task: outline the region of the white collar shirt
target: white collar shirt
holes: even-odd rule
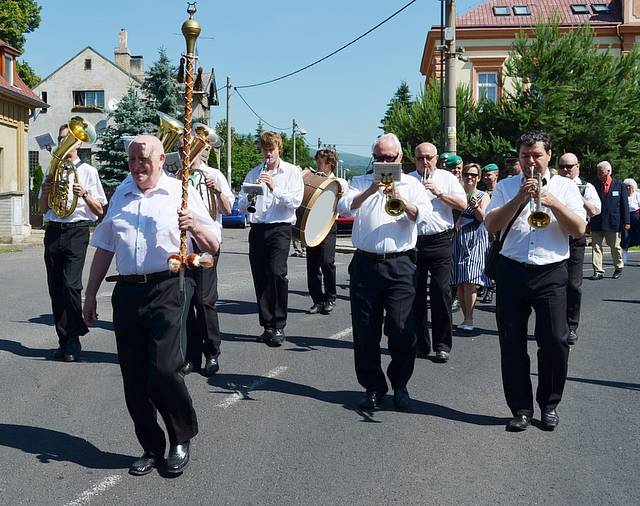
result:
[[[434,235],[454,228],[453,210],[441,200],[436,197],[431,191],[425,190],[428,198],[431,202],[433,210],[425,221],[419,224],[418,231],[418,235]],[[466,194],[458,179],[451,172],[441,169],[435,169],[432,174],[431,178],[438,189],[446,194],[459,197],[466,201]],[[417,170],[408,174],[420,182],[422,181],[422,177]]]
[[[72,163],[74,163],[78,177],[78,181],[91,197],[105,206],[108,202],[97,171],[92,165],[82,162],[77,157]],[[66,217],[59,217],[52,209],[48,209],[43,218],[46,221],[50,221],[68,223],[82,221],[97,221],[98,217],[90,209],[83,198],[78,197],[76,207],[73,213]],[[72,189],[73,181],[71,181],[69,186],[68,197],[68,203],[71,203],[73,196]],[[39,196],[41,196],[41,190]]]
[[[580,177],[577,176],[571,180],[578,185],[585,184],[584,190],[580,190],[581,194],[583,198],[586,202],[594,205],[597,211],[594,215],[600,214],[601,210],[601,201],[595,188],[591,183],[582,181]]]
[[[274,187],[273,192],[269,190],[266,184],[262,183],[263,195],[257,196],[255,204],[256,213],[248,213],[250,224],[286,223],[296,224],[296,210],[302,202],[304,193],[304,184],[300,168],[281,159],[277,168],[270,172]],[[260,164],[249,171],[243,182],[254,184],[258,181],[264,165]],[[245,210],[249,203],[246,192],[241,191],[238,195],[238,206]]]
[[[405,174],[401,174],[401,181],[394,184],[401,197],[418,207],[418,215],[415,221],[409,219],[405,212],[396,217],[388,215],[385,210],[386,197],[381,189],[366,199],[358,209],[350,210],[354,198],[370,187],[374,179],[373,173],[352,178],[347,192],[343,195],[338,204],[338,212],[344,216],[355,216],[352,232],[352,243],[356,248],[370,253],[381,254],[407,251],[414,248],[417,241],[418,227],[429,215],[432,211],[431,203],[423,186],[413,178]]]
[[[506,237],[501,251],[502,255],[515,261],[533,265],[546,265],[562,261],[569,257],[569,236],[561,228],[552,211],[542,205],[541,210],[545,212],[550,216],[551,220],[547,227],[537,229],[529,226],[527,219],[535,207],[533,199],[531,199],[514,222]],[[572,180],[561,176],[551,177],[548,171],[544,177],[549,183],[544,188],[555,197],[570,210],[586,221],[586,213],[578,187]],[[498,181],[487,209],[487,215],[503,206],[514,198],[519,190],[524,178],[523,174]]]
[[[210,211],[210,199],[209,190],[206,186],[204,174],[206,174],[214,177],[222,196],[228,200],[232,206],[235,198],[235,197],[226,179],[220,170],[208,166],[202,161],[197,170],[191,171],[189,181],[198,190],[208,211]],[[216,219],[220,224],[222,219],[222,214],[218,208]]]
[[[115,253],[117,270],[121,275],[144,274],[166,271],[168,267],[168,257],[179,252],[180,246],[180,233],[177,213],[181,203],[182,186],[180,181],[163,173],[156,187],[144,193],[138,187],[131,179],[122,183],[114,194],[106,216],[96,228],[91,239],[91,245]],[[212,220],[199,194],[193,187],[189,187],[188,207],[200,225],[210,230],[219,241],[221,241],[220,224]],[[191,252],[192,240],[187,240],[187,249]]]

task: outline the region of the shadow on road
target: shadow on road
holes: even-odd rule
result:
[[[256,302],[240,300],[219,299],[216,305],[217,312],[221,314],[246,315],[253,314],[257,315],[258,309]],[[305,313],[305,310],[297,309],[291,307],[287,309],[289,314],[296,313]]]
[[[352,345],[351,341],[344,341],[336,339],[330,339],[317,337],[299,336],[295,336],[287,335],[284,345],[284,350],[298,352],[313,351],[319,348],[328,348],[351,349]],[[226,341],[251,342],[265,347],[264,343],[258,343],[256,340],[257,335],[251,335],[232,333],[222,333],[222,339]]]
[[[362,396],[362,392],[348,390],[330,391],[324,391],[310,386],[279,379],[247,374],[219,374],[208,379],[209,385],[225,390],[211,392],[217,394],[240,394],[243,400],[253,400],[252,393],[258,391],[267,391],[312,398],[326,403],[340,405],[344,408],[355,412],[362,416],[364,422],[372,422],[373,413],[364,412],[357,406]],[[415,414],[426,415],[476,425],[488,426],[493,425],[505,425],[509,418],[505,418],[464,412],[429,402],[412,399],[409,414]],[[393,410],[391,399],[388,395],[382,407],[382,411]]]
[[[619,302],[633,304],[640,304],[640,300],[636,299],[635,300],[631,299],[602,299],[603,301],[610,302]]]
[[[640,384],[636,383],[622,382],[613,381],[609,380],[601,380],[585,378],[567,377],[567,381],[571,381],[590,384],[605,386],[615,388],[625,389],[632,390],[640,391]]]
[[[35,348],[26,347],[22,343],[10,340],[0,339],[0,351],[5,351],[21,357],[31,358],[52,359],[53,350],[49,349]],[[119,364],[116,353],[83,350],[80,355],[80,362],[101,363]]]
[[[55,323],[52,314],[42,314],[38,316],[30,318],[27,322],[21,321],[16,323],[32,323],[46,325],[54,327]],[[113,323],[109,321],[103,320],[97,320],[92,326],[91,328],[99,328],[110,331],[113,331]]]
[[[87,468],[96,469],[114,469],[127,468],[137,458],[124,455],[105,452],[101,451],[87,440],[61,432],[45,428],[10,424],[0,424],[0,445],[20,450],[26,453],[34,454],[41,463],[48,463],[52,461],[72,462]]]

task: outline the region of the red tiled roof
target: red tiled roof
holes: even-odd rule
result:
[[[20,53],[17,49],[12,46],[4,41],[3,39],[0,39],[0,48],[8,48],[14,52],[19,53]]]
[[[47,104],[40,99],[22,80],[14,69],[14,84],[13,86],[0,74],[0,94],[7,95],[27,103],[31,107],[47,107]],[[3,40],[0,38],[0,49],[8,48],[12,54],[14,53],[19,56],[21,53]]]
[[[541,20],[548,20],[554,17],[558,18],[561,25],[580,25],[588,22],[592,25],[623,23],[620,0],[609,1],[605,0],[596,1],[586,0],[490,0],[464,12],[456,17],[457,28],[531,26]],[[591,8],[591,4],[605,4],[609,6],[611,12],[604,14],[594,14]],[[521,6],[528,5],[531,16],[515,16],[513,12],[513,6]],[[493,6],[505,6],[509,8],[510,16],[495,16],[493,10]],[[586,5],[590,14],[574,14],[570,6],[576,4]]]

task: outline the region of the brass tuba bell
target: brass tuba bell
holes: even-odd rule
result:
[[[159,130],[157,136],[160,140],[163,146],[165,153],[170,153],[175,146],[183,131],[183,123],[176,119],[160,111],[156,111],[156,112],[160,119]]]
[[[74,164],[66,158],[69,153],[83,143],[92,144],[96,141],[97,136],[93,125],[79,116],[73,116],[68,123],[68,133],[60,142],[52,154],[52,158],[48,172],[48,177],[52,185],[48,198],[48,205],[59,217],[66,217],[71,215],[77,206],[78,196],[72,193],[72,198],[69,203],[69,189],[79,178]]]

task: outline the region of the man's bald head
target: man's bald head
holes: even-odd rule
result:
[[[578,159],[576,155],[572,153],[565,153],[560,157],[559,161],[559,165],[574,165],[579,163]]]
[[[160,140],[156,137],[149,134],[144,134],[135,137],[129,146],[128,153],[128,160],[129,168],[132,178],[141,191],[145,192],[153,188],[157,185],[163,173],[162,167],[165,159],[164,149]]]
[[[420,175],[423,175],[425,170],[429,175],[435,169],[438,159],[437,155],[438,151],[434,144],[427,142],[423,142],[416,146],[414,153],[415,165],[417,170]]]
[[[148,134],[142,134],[135,137],[132,141],[129,146],[129,154],[134,146],[135,145],[139,145],[146,156],[151,156],[155,154],[159,156],[164,154],[164,149],[160,139],[152,135]]]
[[[558,166],[558,171],[559,175],[572,179],[579,177],[580,169],[579,161],[576,155],[569,152],[564,154],[559,158]]]

